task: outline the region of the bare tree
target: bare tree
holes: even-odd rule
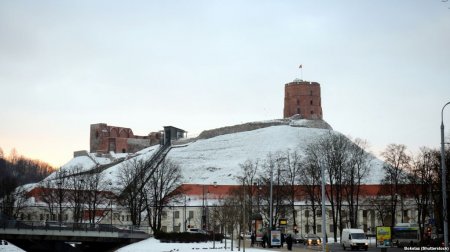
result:
[[[254,201],[256,192],[255,189],[256,181],[256,177],[259,165],[258,160],[254,162],[247,160],[244,164],[240,164],[243,176],[239,176],[238,179],[240,184],[243,185],[243,191],[246,195],[245,200],[245,204],[246,204],[245,208],[247,211],[247,216],[251,216],[254,214],[253,207],[255,206]],[[251,228],[251,218],[247,218],[248,222],[247,221],[248,230],[252,229]]]
[[[421,148],[420,153],[415,158],[410,170],[407,175],[407,179],[409,186],[414,187],[414,190],[409,190],[413,197],[417,206],[418,215],[417,222],[419,226],[422,239],[425,238],[424,233],[426,219],[432,217],[432,212],[431,207],[433,200],[432,196],[434,187],[439,182],[439,175],[434,171],[433,167],[439,166],[440,162],[439,156],[434,154],[432,150],[424,148]]]
[[[375,211],[375,213],[377,217],[381,222],[382,226],[386,226],[390,224],[387,223],[387,217],[389,214],[389,200],[386,196],[379,193],[378,195],[369,197],[366,199],[369,205],[373,207]]]
[[[326,191],[326,196],[330,203],[333,227],[334,238],[337,239],[337,229],[342,230],[343,226],[342,219],[343,191],[343,174],[345,173],[348,162],[348,149],[350,145],[350,141],[343,135],[329,132],[318,139],[314,142],[307,146],[309,158],[314,163],[318,165],[318,167],[324,166],[326,174],[328,187]],[[326,213],[322,213],[324,219],[326,217]]]
[[[283,163],[283,182],[285,194],[288,196],[287,199],[293,219],[293,226],[297,226],[296,215],[295,203],[299,197],[302,192],[298,186],[299,178],[305,174],[301,174],[304,170],[303,171],[301,155],[296,151],[286,153],[286,158]]]
[[[62,216],[65,211],[64,205],[68,194],[67,174],[65,170],[59,169],[55,174],[54,178],[42,181],[39,185],[40,191],[39,195],[41,199],[47,206],[47,211],[50,216],[50,220],[56,220],[60,222],[62,221]]]
[[[86,185],[85,180],[87,182],[86,175],[75,175],[81,173],[81,169],[83,169],[79,166],[72,168],[70,173],[67,179],[69,191],[67,197],[68,202],[73,212],[73,219],[75,223],[81,223],[83,219],[83,214],[84,206],[86,203]]]
[[[373,161],[373,156],[366,151],[367,147],[367,142],[360,139],[356,139],[353,143],[348,146],[348,162],[343,175],[344,190],[344,194],[348,203],[349,214],[349,218],[350,224],[352,228],[356,228],[358,221],[358,214],[360,198],[361,186],[363,179],[365,179],[369,173],[372,159]]]
[[[149,183],[145,185],[146,202],[147,218],[150,226],[154,232],[159,232],[161,229],[161,218],[163,209],[166,207],[167,203],[178,198],[183,192],[179,190],[181,183],[181,179],[182,179],[180,166],[171,160],[165,159],[156,169],[150,178]]]
[[[121,197],[122,204],[127,207],[129,212],[131,216],[131,220],[133,224],[139,226],[141,223],[141,214],[145,209],[145,202],[147,197],[144,190],[140,190],[141,186],[144,182],[144,177],[146,166],[146,162],[137,158],[135,158],[125,162],[122,166],[119,174],[118,179],[119,186],[123,189]]]
[[[103,204],[105,204],[107,200],[107,196],[105,192],[107,183],[103,177],[102,173],[94,173],[90,174],[86,174],[84,184],[85,182],[85,189],[84,194],[86,202],[89,223],[93,224],[97,222],[97,218],[99,214],[98,211],[98,207]]]
[[[302,165],[302,170],[301,172],[303,176],[300,176],[299,180],[300,184],[304,185],[305,192],[306,196],[306,201],[309,200],[312,213],[313,227],[313,233],[316,234],[317,217],[316,212],[320,209],[321,195],[321,170],[319,162],[319,157],[317,152],[313,145],[309,145],[305,151],[306,156],[304,165]],[[307,222],[308,230],[305,231],[309,232],[309,215],[308,213]]]
[[[389,144],[384,152],[381,153],[385,160],[383,168],[385,172],[385,176],[382,183],[387,186],[383,187],[385,194],[389,196],[390,203],[389,206],[389,212],[391,219],[391,226],[395,226],[396,222],[396,213],[398,204],[404,192],[401,189],[401,185],[405,183],[406,176],[405,171],[409,169],[411,160],[410,156],[406,154],[406,146],[399,144]]]

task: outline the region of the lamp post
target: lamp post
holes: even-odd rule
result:
[[[326,221],[325,202],[325,171],[323,163],[321,165],[320,163],[321,169],[322,183],[321,188],[322,206],[322,236],[323,234],[322,246],[323,252],[327,251],[326,250]]]
[[[448,219],[447,206],[447,201],[446,180],[446,168],[445,159],[444,134],[443,113],[444,109],[450,102],[447,102],[443,107],[441,111],[441,158],[442,180],[442,188],[443,210],[443,217],[444,239],[444,246],[448,248],[448,222],[447,217]]]
[[[269,212],[270,216],[269,221],[269,232],[272,230],[273,220],[273,165],[271,165],[270,176],[270,201]],[[269,237],[270,237],[270,233],[269,233]]]

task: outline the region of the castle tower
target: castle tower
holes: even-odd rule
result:
[[[304,119],[323,119],[321,104],[321,97],[320,84],[316,82],[308,82],[297,79],[293,80],[295,81],[285,84],[284,112],[284,118],[288,118],[294,115],[300,115]]]

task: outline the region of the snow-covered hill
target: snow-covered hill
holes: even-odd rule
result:
[[[307,145],[323,134],[330,132],[337,134],[341,134],[326,128],[315,128],[305,127],[305,122],[293,122],[251,130],[219,135],[205,139],[198,139],[179,145],[174,145],[167,157],[176,162],[181,166],[185,184],[211,184],[215,182],[222,185],[229,185],[238,184],[236,177],[241,175],[240,165],[248,160],[253,161],[266,159],[269,154],[275,154],[279,152],[296,151],[301,153]],[[133,159],[150,159],[160,146],[152,146],[134,154],[126,156],[112,153],[107,156],[110,158],[100,157],[92,153],[88,156],[75,157],[61,168],[66,169],[73,169],[81,166],[83,171],[95,168],[99,165],[112,165],[102,171],[104,177],[114,183],[123,165]],[[364,184],[379,184],[382,177],[382,161],[374,157],[370,174]],[[122,161],[114,165],[118,160]]]

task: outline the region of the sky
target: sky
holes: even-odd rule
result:
[[[22,155],[46,161],[55,166],[60,166],[69,161],[76,150],[89,150],[89,124],[100,123],[131,128],[136,135],[145,135],[171,125],[188,131],[188,136],[194,136],[204,130],[254,121],[277,119],[283,117],[284,85],[297,78],[321,83],[323,117],[335,130],[347,135],[367,140],[376,156],[390,143],[405,144],[413,154],[422,146],[439,149],[440,137],[441,108],[450,98],[450,3],[441,0],[313,1],[292,0],[270,1],[261,0],[237,1],[194,0],[142,1],[41,1],[1,0],[0,9],[0,146],[7,155],[13,147]],[[450,107],[444,111],[445,134],[450,135]]]

